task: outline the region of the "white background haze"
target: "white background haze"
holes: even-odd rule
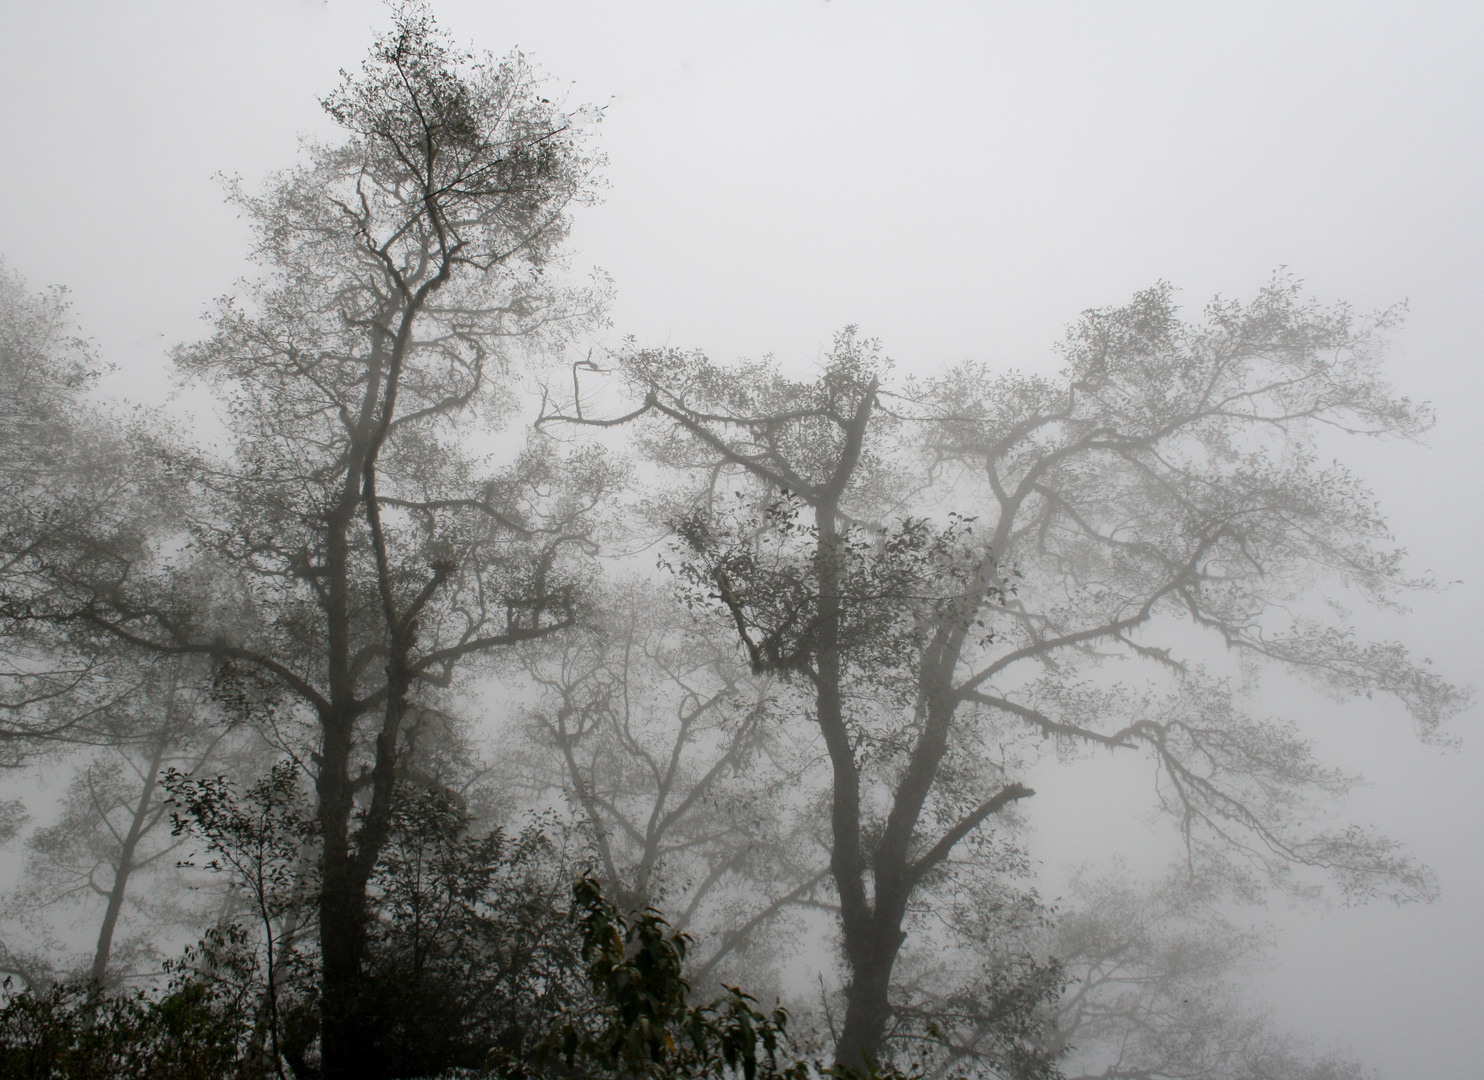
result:
[[[857,323],[910,373],[973,357],[1020,368],[1055,367],[1050,345],[1081,308],[1119,303],[1162,277],[1180,286],[1189,315],[1216,292],[1247,298],[1284,264],[1324,300],[1347,299],[1363,310],[1409,298],[1412,316],[1395,339],[1392,374],[1401,392],[1436,403],[1439,423],[1427,446],[1351,443],[1337,449],[1376,487],[1413,569],[1462,583],[1417,599],[1411,618],[1368,623],[1373,634],[1402,636],[1452,680],[1480,686],[1484,571],[1484,3],[927,3],[803,0],[602,3],[436,0],[437,18],[459,41],[500,53],[517,44],[568,89],[569,102],[608,104],[599,142],[611,160],[606,204],[577,215],[574,267],[604,267],[618,286],[611,338],[706,349],[717,360],[770,353],[803,372],[842,324]],[[246,227],[223,202],[214,172],[256,178],[294,162],[297,137],[333,134],[317,103],[388,19],[372,0],[103,1],[7,0],[0,7],[0,255],[33,286],[69,285],[78,319],[116,370],[104,390],[132,401],[165,402],[168,347],[204,332],[198,316],[245,272]],[[1350,799],[1347,813],[1404,841],[1438,872],[1444,898],[1436,906],[1268,913],[1286,928],[1264,991],[1283,1022],[1400,1080],[1484,1075],[1484,749],[1478,708],[1453,723],[1463,748],[1450,754],[1419,745],[1397,705],[1366,701],[1341,706],[1304,693],[1286,701],[1330,761],[1374,781]],[[1150,826],[1148,769],[1132,758],[1036,778],[1030,847],[1053,877],[1069,862],[1126,851],[1137,866],[1165,848],[1166,825]]]

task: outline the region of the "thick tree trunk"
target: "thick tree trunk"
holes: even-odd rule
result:
[[[367,884],[388,838],[396,775],[396,752],[410,684],[404,649],[388,666],[390,689],[382,730],[378,735],[372,778],[372,796],[360,827],[351,835],[350,823],[354,808],[354,787],[348,775],[350,744],[348,723],[343,737],[330,738],[327,730],[320,776],[321,822],[325,830],[322,885],[319,908],[322,963],[322,1080],[373,1080],[384,1075],[384,1058],[367,1000],[364,966],[366,956]]]
[[[852,966],[844,1023],[835,1050],[834,1063],[864,1072],[879,1061],[881,1048],[890,1016],[889,989],[894,957],[862,966]]]
[[[890,987],[895,961],[906,936],[903,928],[908,902],[923,874],[943,860],[956,842],[1007,803],[1032,793],[1018,784],[1008,786],[963,818],[922,855],[913,856],[914,840],[926,801],[947,748],[949,730],[958,705],[952,675],[979,602],[992,583],[990,559],[981,567],[972,590],[944,618],[924,654],[919,680],[922,729],[893,797],[884,832],[868,853],[863,846],[858,768],[845,715],[840,634],[844,615],[836,553],[839,543],[836,501],[827,497],[816,505],[819,608],[816,647],[816,711],[833,769],[832,838],[831,868],[840,898],[842,931],[850,978],[846,993],[846,1013],[835,1051],[835,1064],[866,1071],[879,1062],[891,1018]],[[864,430],[865,413],[857,417],[858,430]]]
[[[367,998],[364,967],[366,944],[367,886],[388,836],[397,775],[398,742],[413,679],[408,657],[415,639],[415,624],[393,628],[383,723],[376,739],[371,778],[371,797],[359,826],[353,831],[356,783],[350,778],[356,708],[348,683],[340,698],[349,703],[322,718],[322,753],[317,785],[323,842],[320,903],[322,1080],[371,1080],[384,1075],[384,1061]]]
[[[354,791],[349,769],[354,742],[356,685],[351,670],[348,530],[359,500],[358,469],[348,474],[341,506],[329,525],[325,558],[329,707],[320,715],[321,737],[320,758],[316,784],[322,845],[319,908],[321,959],[321,1044],[322,1080],[356,1080],[376,1075],[367,1071],[366,1048],[360,1005],[365,927],[364,881],[359,881],[351,837]]]
[[[385,1072],[367,1007],[364,974],[368,883],[387,837],[397,773],[400,727],[407,710],[412,674],[408,659],[417,632],[412,612],[404,619],[395,611],[374,483],[375,461],[394,414],[398,379],[420,298],[438,287],[426,286],[402,318],[394,341],[378,338],[376,354],[390,344],[383,389],[380,361],[366,387],[356,439],[362,446],[346,472],[340,506],[328,530],[325,567],[329,581],[327,617],[331,710],[322,716],[322,754],[317,785],[323,834],[321,912],[321,1080],[374,1080]],[[384,721],[376,739],[371,776],[371,797],[361,824],[352,834],[356,785],[349,773],[360,709],[350,658],[349,532],[352,521],[364,510],[371,530],[389,648]],[[447,278],[447,262],[436,280]],[[430,589],[443,579],[440,571]]]
[[[350,1080],[364,1077],[370,1080],[382,1074],[375,1066],[373,1047],[362,1002],[363,992],[362,965],[365,943],[365,910],[364,887],[355,884],[342,866],[334,874],[327,863],[320,903],[320,934],[322,961],[321,990],[322,1025],[321,1030],[322,1080]]]
[[[362,963],[365,943],[365,883],[360,878],[350,839],[353,793],[349,772],[351,721],[334,718],[324,724],[322,759],[317,783],[323,843],[319,905],[321,957],[321,1051],[324,1080],[335,1080],[375,1076],[364,1059],[366,1039],[360,1015]]]
[[[846,1015],[835,1049],[835,1064],[864,1071],[879,1061],[891,1014],[889,995],[892,973],[897,955],[906,936],[901,927],[905,909],[883,901],[878,889],[876,909],[869,924],[846,932],[846,952],[850,970],[850,980],[846,995]]]
[[[843,670],[839,636],[842,615],[839,585],[837,509],[833,502],[824,502],[815,510],[818,539],[816,570],[819,586],[819,609],[815,653],[817,673],[816,714],[832,764],[833,780],[831,820],[832,832],[831,870],[840,900],[845,951],[850,971],[845,1022],[835,1050],[835,1063],[862,1070],[878,1057],[890,1011],[888,993],[892,968],[901,943],[900,912],[883,910],[879,869],[874,905],[867,892],[865,853],[862,848],[859,774],[845,717],[842,687]]]

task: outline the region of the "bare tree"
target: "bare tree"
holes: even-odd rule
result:
[[[323,958],[323,1076],[376,1075],[356,997],[365,945],[366,887],[387,837],[409,713],[425,688],[452,687],[467,664],[503,647],[570,627],[593,508],[616,475],[596,450],[563,459],[538,442],[505,469],[491,471],[472,435],[512,407],[507,375],[522,350],[558,343],[592,322],[604,295],[551,284],[574,205],[591,196],[597,162],[582,152],[581,118],[543,96],[543,86],[520,55],[476,62],[447,44],[424,9],[406,5],[361,68],[323,103],[349,136],[341,144],[308,146],[306,164],[271,178],[260,196],[233,185],[230,197],[255,224],[265,281],[222,303],[213,337],[176,355],[181,376],[208,382],[221,397],[236,447],[222,459],[158,433],[154,456],[177,523],[173,533],[158,525],[133,547],[103,544],[87,534],[27,554],[27,579],[46,583],[45,602],[11,603],[11,613],[164,655],[204,656],[260,691],[265,706],[310,717],[317,731],[312,756],[322,842],[319,928]]]
[[[55,918],[60,909],[80,907],[96,918],[96,941],[81,976],[99,990],[137,971],[118,971],[113,961],[120,928],[130,910],[141,911],[150,921],[150,933],[137,936],[145,954],[171,923],[191,925],[201,912],[182,909],[184,884],[176,879],[174,854],[181,841],[171,835],[170,800],[159,779],[167,769],[252,771],[253,749],[262,743],[253,730],[225,725],[204,695],[203,670],[174,659],[158,665],[134,696],[116,707],[129,715],[111,719],[118,741],[96,752],[74,772],[59,819],[29,836],[27,870],[18,890],[8,901],[8,914],[19,923]],[[140,884],[143,878],[154,879],[155,889]]]
[[[1325,869],[1350,896],[1429,897],[1433,881],[1389,840],[1362,829],[1311,830],[1311,799],[1344,791],[1348,779],[1319,764],[1292,725],[1245,716],[1230,683],[1202,670],[1203,631],[1244,657],[1306,672],[1340,694],[1382,692],[1401,699],[1426,737],[1467,699],[1394,643],[1362,643],[1323,601],[1345,591],[1385,605],[1424,583],[1407,578],[1372,496],[1348,470],[1322,465],[1314,441],[1325,430],[1414,438],[1430,423],[1428,411],[1392,394],[1381,377],[1381,337],[1395,313],[1368,320],[1303,300],[1294,281],[1278,278],[1249,305],[1215,301],[1202,325],[1182,324],[1167,286],[1141,293],[1126,307],[1088,313],[1068,334],[1060,380],[964,369],[890,393],[877,350],[847,330],[815,380],[794,383],[767,365],[720,369],[698,354],[636,352],[619,366],[642,403],[612,420],[558,413],[547,422],[640,425],[650,453],[701,478],[696,508],[675,514],[686,579],[734,628],[755,669],[788,675],[799,688],[802,714],[818,726],[831,762],[831,866],[850,977],[835,1059],[856,1067],[880,1055],[892,1012],[892,978],[911,903],[968,837],[1032,793],[1016,776],[1044,747],[1064,753],[1083,746],[1146,752],[1193,854],[1212,844],[1237,850],[1282,884],[1296,865]],[[1145,677],[1142,685],[1116,685],[1102,671],[1115,656]]]
[[[761,935],[795,904],[814,900],[825,874],[812,799],[800,798],[801,776],[814,768],[814,749],[781,724],[771,697],[773,678],[753,675],[710,620],[698,621],[649,582],[631,582],[604,595],[597,624],[529,654],[528,671],[543,693],[531,717],[537,748],[532,775],[539,787],[559,789],[591,829],[606,893],[623,911],[662,905],[674,930],[696,937],[686,962],[693,982],[703,986],[723,977],[737,983],[736,965]],[[762,973],[752,969],[746,984],[756,987]]]
[[[1317,1055],[1301,1039],[1286,1033],[1240,989],[1241,979],[1260,963],[1274,944],[1272,932],[1243,925],[1233,916],[1257,897],[1252,878],[1234,866],[1210,862],[1193,875],[1182,865],[1150,885],[1130,885],[1121,865],[1099,875],[1084,870],[1075,875],[1054,920],[1028,922],[1007,932],[985,937],[983,913],[969,905],[955,905],[945,912],[959,948],[938,974],[939,991],[927,1006],[939,1038],[932,1041],[933,1076],[951,1075],[1000,1048],[984,1039],[995,1027],[992,1011],[1001,1001],[973,990],[984,972],[1000,972],[1033,956],[1054,957],[1064,991],[1037,1003],[1040,1013],[1034,1034],[1059,1061],[1067,1080],[1181,1080],[1192,1076],[1210,1080],[1359,1080],[1372,1075],[1358,1064],[1334,1055]]]
[[[1233,980],[1262,959],[1272,944],[1271,934],[1237,925],[1222,909],[1241,897],[1242,883],[1219,869],[1192,876],[1184,866],[1150,887],[1134,888],[1114,875],[1096,878],[1084,872],[1074,879],[1066,907],[1048,944],[1074,980],[1054,1013],[1054,1030],[1061,1045],[1077,1048],[1066,1064],[1069,1080],[1115,1075],[1133,1080],[1170,1080],[1193,1075],[1219,1080],[1245,1080],[1257,1076],[1286,1080],[1359,1080],[1369,1074],[1359,1065],[1333,1055],[1315,1056],[1302,1041],[1276,1027],[1270,1016],[1254,1008]]]

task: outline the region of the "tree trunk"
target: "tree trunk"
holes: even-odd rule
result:
[[[359,879],[349,836],[354,797],[348,770],[351,745],[351,721],[328,717],[324,727],[322,759],[317,780],[321,829],[323,834],[322,873],[319,912],[322,966],[321,997],[323,1080],[374,1076],[361,1056],[366,1052],[359,1007],[365,927],[364,882]]]
[[[355,786],[349,774],[354,728],[354,717],[334,714],[323,719],[323,749],[318,781],[323,842],[320,912],[322,1015],[322,1080],[372,1080],[385,1074],[385,1064],[368,999],[364,968],[366,944],[367,886],[389,834],[397,774],[398,739],[407,710],[412,677],[408,659],[415,637],[415,623],[397,629],[387,667],[388,688],[382,729],[377,735],[371,778],[371,798],[361,823],[352,836],[351,824],[355,809]]]
[[[362,964],[365,942],[365,912],[364,887],[354,882],[344,861],[333,869],[327,858],[319,907],[322,963],[321,984],[321,1042],[322,1080],[347,1080],[378,1077],[381,1071],[376,1068],[362,1003]]]
[[[359,880],[350,834],[355,789],[349,771],[354,742],[356,684],[351,669],[351,633],[348,532],[359,502],[359,468],[348,469],[340,504],[328,524],[324,567],[327,586],[325,601],[329,702],[320,715],[321,741],[316,787],[322,846],[319,909],[321,956],[321,1044],[322,1080],[355,1080],[372,1076],[360,1012],[365,909],[364,881]]]
[[[164,740],[159,740],[153,749],[149,767],[145,772],[141,793],[125,836],[121,844],[120,853],[95,949],[89,980],[95,997],[100,993],[104,985],[115,932],[127,891],[128,882],[134,868],[135,856],[149,816],[160,764],[164,755]]]
[[[885,829],[869,854],[863,850],[858,772],[843,709],[842,664],[839,641],[842,601],[834,552],[838,544],[835,503],[824,500],[817,509],[818,565],[820,600],[817,651],[817,714],[834,770],[831,867],[840,897],[842,931],[850,974],[844,1022],[835,1050],[835,1064],[864,1071],[878,1064],[891,1017],[890,988],[895,961],[906,936],[903,928],[908,902],[923,874],[943,859],[959,839],[1008,802],[1031,794],[1019,784],[1008,786],[948,830],[938,842],[914,861],[913,842],[926,800],[944,757],[957,704],[952,675],[978,604],[991,583],[992,560],[986,560],[976,575],[975,586],[944,618],[924,654],[919,686],[923,703],[922,726],[907,767],[895,789]],[[868,898],[865,879],[868,867],[872,883]]]
[[[851,964],[851,977],[846,996],[847,1000],[845,1018],[835,1050],[834,1060],[835,1064],[865,1072],[879,1062],[881,1048],[890,1016],[889,991],[891,974],[897,949],[887,941],[867,943],[878,947],[869,951],[870,957],[864,964]],[[898,945],[904,936],[898,933]]]
[[[816,715],[831,761],[833,774],[831,871],[840,898],[842,931],[850,974],[845,1022],[835,1053],[835,1063],[864,1070],[879,1052],[889,1014],[888,990],[892,966],[901,943],[900,916],[887,928],[882,926],[881,891],[877,881],[875,905],[867,894],[861,833],[859,775],[845,718],[841,681],[843,676],[839,637],[842,615],[839,583],[837,509],[831,500],[816,507],[817,536],[816,571],[819,584],[819,607],[815,646],[817,674]]]
[[[864,1071],[878,1063],[891,1015],[889,994],[895,961],[907,934],[902,928],[915,877],[903,851],[896,851],[884,838],[872,855],[872,907],[869,919],[845,926],[845,949],[851,975],[843,1027],[835,1051],[835,1063]]]

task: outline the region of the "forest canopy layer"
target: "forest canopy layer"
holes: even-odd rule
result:
[[[1418,440],[1434,418],[1387,383],[1385,349],[1403,314],[1319,303],[1281,272],[1245,301],[1218,298],[1191,316],[1163,282],[1071,323],[1053,377],[966,363],[906,377],[854,326],[806,373],[769,361],[720,364],[698,350],[603,345],[610,283],[571,273],[569,234],[603,187],[597,109],[569,107],[520,54],[477,57],[455,46],[424,7],[408,4],[322,105],[342,133],[255,187],[233,181],[228,199],[253,226],[253,283],[217,305],[208,335],[171,356],[179,381],[211,395],[228,437],[211,446],[166,413],[112,411],[90,392],[100,364],[59,293],[34,295],[14,273],[0,283],[0,764],[69,770],[58,820],[29,831],[19,803],[0,807],[6,837],[26,832],[25,875],[4,903],[0,1076],[391,1077],[451,1075],[1064,1077],[1358,1078],[1359,1065],[1313,1053],[1242,997],[1236,976],[1269,942],[1235,913],[1273,889],[1300,899],[1431,901],[1435,877],[1383,831],[1335,820],[1354,779],[1324,762],[1297,718],[1267,715],[1253,692],[1264,672],[1290,672],[1338,699],[1388,698],[1424,740],[1440,742],[1469,697],[1399,642],[1366,638],[1352,608],[1399,610],[1432,581],[1411,571],[1368,486],[1329,453],[1340,437]],[[1154,883],[1088,868],[1060,907],[1041,898],[1025,821],[1036,813],[1035,777],[1098,754],[1133,757],[1179,842],[1180,866]]]

